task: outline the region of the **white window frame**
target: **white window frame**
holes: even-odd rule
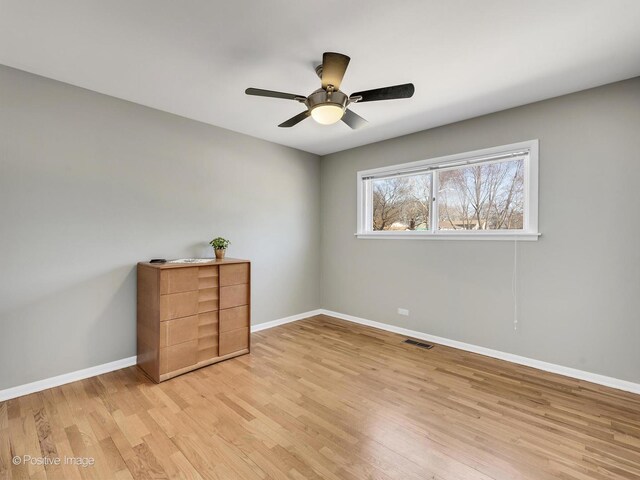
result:
[[[537,139],[511,144],[401,164],[366,170],[357,172],[357,239],[417,239],[488,240],[515,240],[536,241],[541,234],[538,231],[538,161],[539,143]],[[461,166],[468,162],[480,162],[486,157],[489,164],[493,157],[528,151],[528,155],[524,157],[524,218],[522,230],[474,230],[438,231],[432,220],[431,231],[374,231],[372,225],[372,200],[371,181],[364,180],[369,177],[408,174],[412,172],[419,173],[422,168],[433,168],[437,166],[437,170],[443,170],[448,167]],[[438,191],[436,183],[437,175],[432,175],[432,194]],[[437,199],[432,204],[432,219],[437,217]]]

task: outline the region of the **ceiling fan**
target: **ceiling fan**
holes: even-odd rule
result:
[[[414,93],[415,89],[412,83],[374,89],[354,93],[349,96],[340,90],[340,85],[350,60],[348,56],[333,52],[324,52],[322,64],[317,66],[315,70],[321,80],[322,86],[307,97],[306,96],[254,88],[245,89],[246,94],[251,95],[294,100],[304,104],[308,109],[278,125],[280,127],[292,127],[310,116],[318,123],[326,125],[332,124],[341,120],[351,128],[357,129],[367,124],[366,120],[348,108],[351,104],[374,101],[410,98]]]

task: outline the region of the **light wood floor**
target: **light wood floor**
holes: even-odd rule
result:
[[[134,367],[0,403],[0,478],[107,479],[111,478],[312,479],[585,479],[640,478],[640,397],[441,346],[426,350],[403,344],[404,337],[321,316],[253,334],[253,354],[193,372],[155,386]],[[95,465],[89,467],[12,465],[13,455],[39,457],[94,457]]]

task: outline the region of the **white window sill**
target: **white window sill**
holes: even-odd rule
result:
[[[434,233],[428,232],[402,231],[386,232],[376,232],[356,233],[355,236],[359,239],[394,239],[417,240],[479,240],[484,241],[488,240],[533,241],[537,241],[541,233],[511,232],[492,232],[488,231],[476,232],[463,231],[455,232],[438,232]]]

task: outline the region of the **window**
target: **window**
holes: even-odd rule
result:
[[[358,172],[358,238],[425,238],[484,239],[516,239],[534,240],[538,238],[537,221],[538,140],[376,169]]]

